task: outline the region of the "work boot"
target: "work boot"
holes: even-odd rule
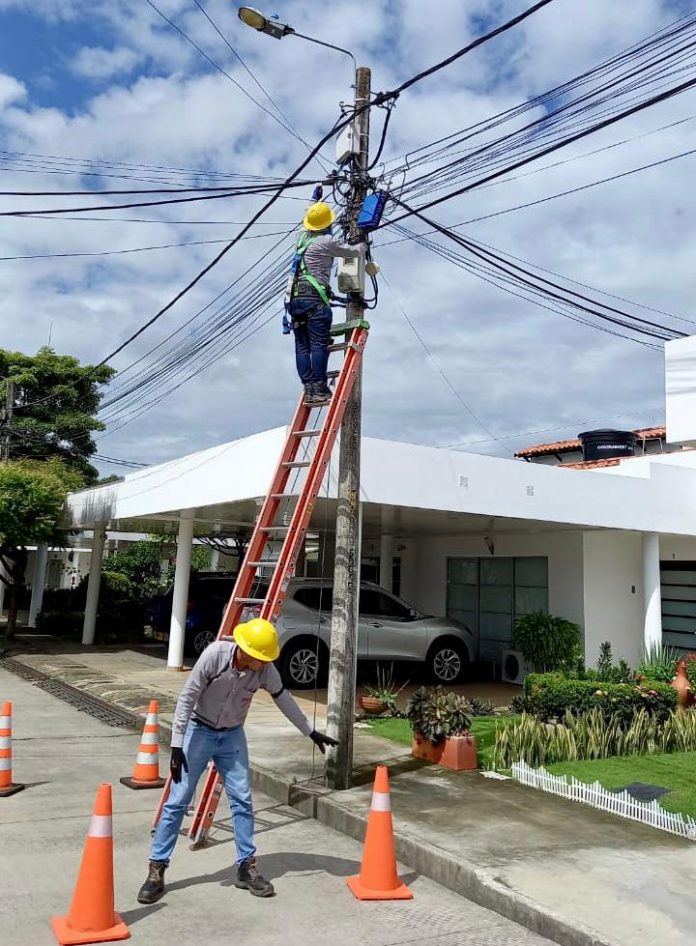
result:
[[[318,382],[313,385],[313,392],[311,396],[311,403],[315,404],[324,404],[330,401],[332,394],[331,390],[325,382]]]
[[[163,895],[165,891],[164,878],[164,873],[168,865],[166,861],[160,861],[150,860],[148,877],[140,889],[137,897],[138,903],[148,904],[152,904],[158,901]]]
[[[237,888],[249,890],[252,895],[259,897],[268,897],[273,896],[275,892],[272,883],[268,881],[260,874],[257,866],[255,857],[249,857],[242,862],[238,868],[238,876],[235,885]]]
[[[314,383],[304,383],[304,389],[305,395],[304,395],[306,403],[312,403],[312,400],[314,392]]]

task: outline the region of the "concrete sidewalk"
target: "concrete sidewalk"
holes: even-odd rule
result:
[[[398,856],[414,870],[564,946],[686,946],[693,943],[696,924],[696,844],[504,781],[489,780],[476,773],[453,773],[412,760],[407,749],[359,730],[355,733],[356,787],[349,792],[333,793],[322,787],[322,757],[313,758],[311,746],[283,718],[266,694],[257,695],[246,725],[257,788],[358,839],[362,839],[375,764],[382,761],[390,766]],[[80,651],[68,654],[14,654],[25,663],[138,713],[145,711],[149,698],[160,697],[163,723],[168,723],[183,677],[166,671],[158,658],[131,651]],[[306,713],[312,718],[313,701],[299,695]],[[323,707],[317,709],[317,727],[324,726]]]

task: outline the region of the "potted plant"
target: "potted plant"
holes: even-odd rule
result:
[[[435,763],[456,771],[477,769],[475,740],[471,733],[471,707],[464,696],[444,691],[441,686],[429,689],[422,686],[410,699],[406,711],[414,736],[412,747],[412,756]]]
[[[366,695],[359,696],[359,705],[366,712],[372,714],[381,714],[388,711],[393,716],[399,715],[396,699],[407,684],[397,688],[393,682],[392,669],[388,674],[377,667],[377,684],[366,686]]]

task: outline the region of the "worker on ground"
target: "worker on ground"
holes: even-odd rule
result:
[[[365,246],[345,244],[334,238],[332,227],[336,215],[327,204],[318,200],[307,210],[303,222],[304,230],[298,240],[286,300],[286,308],[294,335],[297,371],[305,389],[307,402],[317,404],[326,403],[332,397],[327,381],[328,349],[330,345],[330,332],[332,320],[330,278],[334,260],[338,257],[345,259],[355,258],[363,254]],[[314,193],[315,198],[321,197],[321,188],[317,187]]]
[[[274,662],[280,651],[275,626],[258,617],[234,628],[233,641],[217,641],[208,646],[198,659],[178,700],[173,721],[171,744],[171,789],[153,838],[148,877],[138,893],[138,902],[148,904],[157,902],[165,892],[164,874],[174,850],[184,815],[194,795],[197,783],[212,759],[223,783],[231,806],[237,858],[237,886],[259,897],[273,896],[275,888],[259,872],[255,859],[254,824],[247,745],[243,726],[254,694],[259,688],[267,690],[286,717],[324,753],[326,745],[336,746],[336,741],[314,730],[289,692],[284,689]]]

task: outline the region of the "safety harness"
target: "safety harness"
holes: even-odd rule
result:
[[[304,231],[299,237],[292,262],[284,301],[286,314],[283,319],[283,330],[285,334],[290,334],[290,326],[287,315],[291,301],[295,294],[298,280],[302,276],[309,284],[315,290],[324,306],[330,306],[329,290],[308,271],[304,257],[307,250],[319,238]]]

